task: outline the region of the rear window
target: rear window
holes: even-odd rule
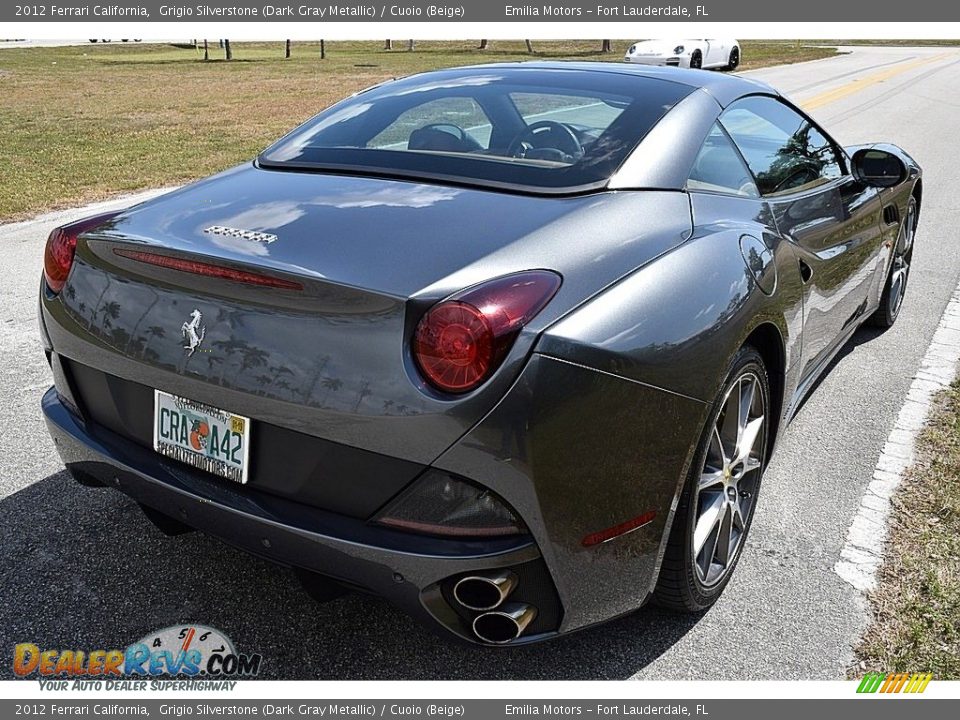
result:
[[[324,111],[263,152],[258,159],[262,167],[364,173],[439,180],[549,192],[581,191],[603,186],[641,139],[692,88],[660,79],[609,72],[486,66],[477,68],[435,72],[387,83],[352,97]]]

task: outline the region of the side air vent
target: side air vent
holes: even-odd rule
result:
[[[885,224],[891,225],[899,223],[900,219],[900,214],[898,208],[894,205],[888,205],[883,208],[883,216]]]

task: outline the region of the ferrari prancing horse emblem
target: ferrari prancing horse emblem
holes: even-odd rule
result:
[[[202,314],[198,309],[194,309],[191,313],[189,322],[184,322],[181,329],[183,337],[187,344],[183,346],[187,353],[188,357],[192,356],[203,341],[205,334],[205,326],[201,325],[202,319]]]

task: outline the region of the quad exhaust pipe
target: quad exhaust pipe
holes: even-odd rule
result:
[[[462,606],[475,611],[489,611],[493,610],[502,604],[514,590],[517,584],[517,576],[509,570],[467,576],[459,580],[453,588],[453,594],[455,598]]]
[[[493,644],[506,644],[519,638],[536,616],[537,612],[535,607],[522,603],[505,603],[499,608],[493,611],[482,613],[473,620],[473,630],[476,636],[482,641]]]

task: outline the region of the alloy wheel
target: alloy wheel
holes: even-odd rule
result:
[[[695,490],[694,505],[696,514],[692,529],[691,551],[698,579],[703,586],[713,586],[723,580],[735,563],[753,511],[763,465],[766,437],[766,399],[764,389],[755,373],[748,371],[737,378],[728,391],[714,425],[704,464]]]

